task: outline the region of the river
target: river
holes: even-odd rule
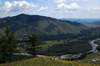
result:
[[[95,45],[94,42],[96,40],[89,41],[90,45],[91,43],[92,49],[93,54],[94,53],[98,52],[97,47],[96,43]]]
[[[89,41],[90,45],[91,43],[92,49],[91,51],[87,51],[89,52],[93,52],[94,53],[98,52],[97,47],[98,45],[93,42],[96,40]],[[64,55],[60,56],[60,59],[68,59],[65,57],[69,54]],[[76,58],[78,58],[83,54],[79,55],[81,54],[77,54],[80,56]],[[68,57],[71,58],[73,57]]]
[[[90,45],[91,43],[92,49],[91,51],[88,52],[94,52],[92,53],[98,52],[97,47],[98,45],[93,42],[96,40],[89,41]],[[32,56],[32,55],[26,52],[20,52],[18,53],[14,53],[14,55],[23,55]],[[66,59],[66,57],[68,54],[67,55],[63,55],[58,58],[62,59]],[[45,55],[37,55],[37,57],[43,57]],[[75,57],[79,57],[83,54],[77,54],[79,55],[75,56]]]

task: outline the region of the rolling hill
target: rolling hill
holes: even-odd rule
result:
[[[36,15],[19,14],[19,15],[11,17],[7,17],[3,18],[0,19],[0,34],[1,34],[5,33],[3,31],[7,24],[8,26],[9,24],[11,31],[14,31],[16,36],[22,36],[29,35],[33,33],[41,35],[47,34],[47,35],[51,34],[55,34],[68,33],[76,33],[83,29],[88,29],[88,27],[82,24],[75,22],[60,20],[58,20],[54,18],[44,16]]]

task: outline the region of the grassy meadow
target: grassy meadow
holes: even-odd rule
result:
[[[0,65],[3,66],[100,66],[100,65],[96,64],[84,63],[82,62],[70,61],[61,60],[56,57],[45,56],[43,57],[39,57],[26,60],[19,61],[10,63],[2,64]]]
[[[89,54],[86,56],[87,57],[81,60],[77,60],[75,61],[85,62],[83,63],[88,63],[99,64],[100,66],[100,52],[96,52],[96,53]]]

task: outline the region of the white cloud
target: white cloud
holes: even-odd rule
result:
[[[67,6],[63,3],[59,4],[58,4],[56,9],[61,9],[66,7]]]
[[[54,2],[55,3],[59,3],[57,4],[61,3],[64,3],[68,1],[66,0],[53,0]]]
[[[95,13],[100,12],[100,7],[99,7],[91,6],[93,7],[88,7],[86,10],[90,12]]]
[[[36,14],[35,10],[33,13],[34,14]]]
[[[68,1],[79,2],[89,2],[93,0],[70,0]]]
[[[4,7],[0,8],[0,11],[7,12],[21,12],[27,10],[34,9],[32,8],[38,7],[38,6],[31,3],[29,3],[25,1],[15,1],[11,3],[8,1],[6,1],[4,5]]]
[[[44,7],[42,7],[36,11],[44,11],[48,9],[48,6]]]
[[[31,10],[28,10],[24,13],[31,13]]]
[[[89,2],[93,0],[52,0],[53,2],[58,4],[62,3],[71,2]]]
[[[75,11],[79,9],[80,8],[76,3],[72,3],[69,5],[67,5],[63,3],[59,4],[58,4],[56,9],[60,10],[65,9],[68,11]]]
[[[78,10],[80,7],[75,3],[71,3],[70,5],[66,5],[66,8],[69,12],[69,10],[74,11]]]

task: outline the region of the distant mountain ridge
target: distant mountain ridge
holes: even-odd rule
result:
[[[84,18],[85,19],[79,18],[62,18],[59,20],[68,20],[74,22],[76,22],[84,24],[89,24],[95,22],[100,21],[100,19],[98,18],[86,18],[88,19]]]
[[[94,22],[90,23],[93,24],[100,25],[100,21],[96,21]]]
[[[11,17],[1,18],[0,21],[0,30],[1,30],[0,34],[3,34],[3,32],[2,32],[6,26],[7,25],[9,25],[12,32],[13,31],[14,31],[16,36],[22,36],[29,35],[33,33],[41,35],[47,34],[47,35],[51,34],[55,34],[68,33],[73,33],[78,32],[83,29],[88,29],[88,27],[82,24],[75,22],[68,21],[62,20],[58,20],[54,18],[44,16],[36,15],[31,15],[23,14],[19,14],[19,15]]]

